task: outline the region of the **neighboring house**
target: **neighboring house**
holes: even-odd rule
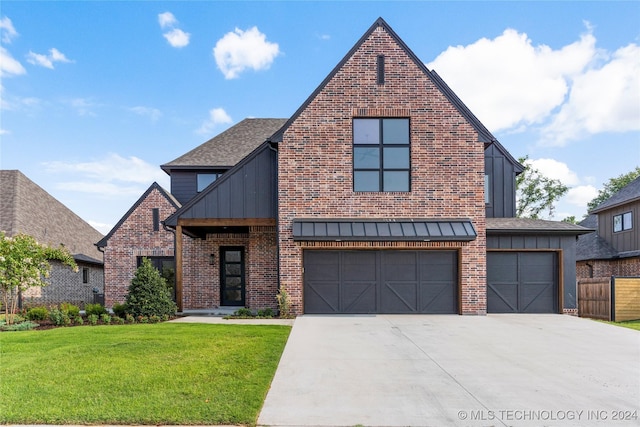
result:
[[[11,236],[21,233],[34,237],[39,243],[54,247],[64,245],[74,257],[78,267],[78,273],[58,261],[51,262],[51,274],[47,281],[49,285],[45,287],[33,287],[22,294],[22,303],[28,305],[50,305],[68,302],[84,307],[85,303],[93,303],[95,293],[103,293],[104,289],[102,254],[94,247],[94,242],[102,237],[100,233],[18,170],[0,170],[0,230]]]
[[[597,231],[579,237],[577,244],[577,279],[608,278],[612,276],[640,276],[640,176],[591,211],[589,216],[580,225]]]
[[[171,176],[171,192],[181,206],[163,220],[166,228],[175,232],[175,293],[179,309],[208,309],[220,306],[275,307],[278,290],[287,290],[296,313],[430,313],[484,314],[488,312],[527,312],[576,313],[575,237],[588,231],[583,227],[560,222],[515,219],[515,177],[524,169],[467,108],[436,73],[427,69],[382,18],[378,19],[300,107],[289,119],[247,119],[161,168]],[[106,271],[110,270],[108,252],[131,253],[128,247],[106,238],[99,245],[105,249]],[[107,301],[119,302],[122,297],[117,284],[106,281]],[[137,261],[132,253],[126,261],[132,267]]]

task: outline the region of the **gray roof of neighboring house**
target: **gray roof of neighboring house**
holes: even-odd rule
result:
[[[594,231],[594,232],[579,236],[576,246],[576,260],[579,261],[594,259],[610,259],[618,256],[618,252],[605,240],[602,238]],[[580,223],[581,226],[591,229],[597,230],[598,224],[598,220],[597,215],[591,214]]]
[[[96,260],[103,260],[102,254],[93,244],[102,238],[102,234],[96,230],[77,215],[18,170],[0,170],[0,230],[11,236],[21,233],[31,235],[40,243],[55,247],[62,244],[73,254],[76,259],[85,259],[84,257]]]
[[[486,228],[488,233],[496,234],[501,233],[518,233],[522,234],[535,233],[568,234],[579,235],[589,233],[593,230],[583,226],[561,221],[554,221],[537,219],[523,218],[486,218]]]
[[[180,203],[175,198],[172,194],[168,192],[155,181],[151,185],[131,207],[123,216],[115,226],[100,240],[95,245],[100,248],[107,246],[107,242],[112,236],[138,207],[148,196],[154,189],[160,192],[160,194],[164,197],[177,209],[181,207]]]
[[[176,159],[161,166],[163,170],[168,171],[172,169],[203,169],[229,168],[235,165],[264,142],[287,122],[287,119],[261,118],[249,118],[244,120]]]
[[[605,210],[611,208],[631,202],[636,200],[640,200],[640,176],[639,176],[602,203],[590,212],[593,213],[597,213]]]

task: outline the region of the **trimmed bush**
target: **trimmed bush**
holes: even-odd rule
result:
[[[93,314],[100,316],[104,314],[108,314],[108,312],[106,308],[100,304],[86,304],[85,307],[85,311],[87,316]]]
[[[123,318],[126,316],[126,306],[125,304],[115,303],[112,308],[114,315]]]
[[[137,269],[129,287],[129,291],[126,297],[126,312],[131,314],[136,317],[163,316],[174,316],[177,310],[176,304],[173,301],[165,280],[147,258],[143,258],[141,266]]]
[[[29,309],[26,314],[26,318],[29,320],[36,321],[41,321],[45,320],[49,318],[49,310],[45,307],[34,307],[30,309]]]
[[[70,303],[62,303],[59,308],[62,312],[66,314],[71,320],[80,316],[80,311],[79,307]]]

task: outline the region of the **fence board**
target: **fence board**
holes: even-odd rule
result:
[[[640,318],[640,278],[636,277],[615,277],[612,282],[612,286],[614,298],[612,320],[617,321],[635,320]]]
[[[589,279],[581,280],[578,284],[578,313],[580,317],[586,317],[604,320],[611,320],[611,282],[609,278],[601,278],[599,279]]]

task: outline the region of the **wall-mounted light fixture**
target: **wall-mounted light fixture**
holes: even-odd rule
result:
[[[209,263],[210,265],[214,265],[215,263],[215,254],[213,253],[211,253],[209,257]]]

